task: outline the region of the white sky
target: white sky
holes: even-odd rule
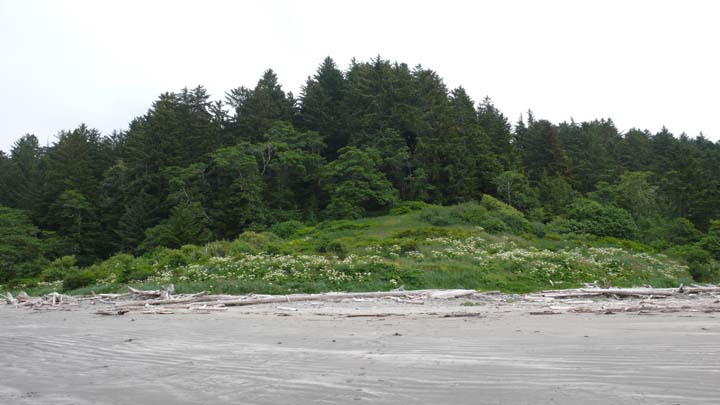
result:
[[[435,69],[451,88],[462,84],[477,102],[487,94],[513,122],[530,107],[537,117],[557,122],[573,118],[578,121],[611,116],[620,130],[638,127],[657,131],[663,124],[676,134],[684,131],[693,136],[701,131],[712,140],[720,140],[720,119],[716,118],[720,91],[720,25],[717,20],[720,3],[712,1],[436,1],[191,1],[74,1],[0,0],[0,149],[8,151],[15,140],[26,133],[35,133],[43,143],[52,143],[58,130],[75,128],[81,121],[108,134],[114,129],[125,129],[132,118],[144,113],[160,93],[203,84],[216,99],[223,99],[225,91],[241,85],[253,86],[266,68],[273,67],[285,89],[297,93],[305,78],[312,74],[325,56],[332,56],[344,70],[353,56],[364,61],[379,54],[384,58]]]

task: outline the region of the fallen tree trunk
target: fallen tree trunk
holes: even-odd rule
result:
[[[546,290],[536,294],[529,294],[530,297],[537,296],[552,298],[567,298],[584,297],[601,296],[638,297],[647,296],[666,297],[675,295],[686,294],[720,293],[720,286],[696,286],[688,287],[683,285],[678,288],[653,288],[649,287],[635,288],[585,288],[561,290]]]
[[[187,296],[175,298],[135,301],[130,301],[116,302],[114,306],[121,308],[139,307],[160,305],[189,303],[196,302],[213,301],[218,300],[217,296],[207,295],[207,292],[201,292]],[[228,296],[220,296],[224,298]]]
[[[587,293],[591,293],[601,295],[630,296],[670,296],[679,292],[679,289],[667,288],[609,288],[601,289],[580,289],[580,292]]]
[[[685,287],[681,288],[681,292],[686,293],[720,293],[720,286],[694,286],[692,287]]]
[[[416,296],[420,296],[431,299],[435,298],[440,299],[446,299],[462,297],[474,294],[476,290],[416,290],[414,291],[365,292],[355,293],[334,293],[312,294],[298,294],[278,296],[272,296],[254,297],[229,300],[208,301],[206,305],[215,305],[222,304],[226,306],[242,306],[264,304],[296,302],[301,301],[327,301],[358,298],[412,297]]]

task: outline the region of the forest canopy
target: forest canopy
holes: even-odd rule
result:
[[[203,86],[161,94],[144,115],[133,119],[127,129],[104,135],[84,125],[59,132],[53,145],[41,146],[33,134],[22,136],[7,153],[0,152],[0,283],[17,277],[36,277],[51,261],[70,256],[83,267],[120,253],[143,254],[159,247],[178,248],[184,245],[234,239],[244,231],[265,231],[296,223],[314,224],[327,219],[352,219],[383,214],[402,202],[416,201],[442,206],[481,200],[487,194],[518,210],[534,226],[527,232],[590,234],[644,242],[658,251],[674,250],[689,261],[707,263],[720,257],[720,145],[704,137],[636,129],[620,132],[610,119],[555,123],[536,117],[531,111],[511,121],[486,97],[476,103],[461,86],[450,90],[435,71],[378,58],[365,62],[354,61],[343,71],[328,57],[295,95],[284,91],[275,73],[268,69],[254,86],[229,89],[223,101],[214,101]]]

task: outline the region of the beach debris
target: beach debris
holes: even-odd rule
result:
[[[486,315],[480,312],[453,312],[451,313],[445,314],[440,317],[442,318],[484,318],[485,316]]]
[[[14,305],[18,307],[29,307],[35,309],[58,309],[58,306],[77,305],[75,297],[53,292],[42,296],[36,297],[29,296],[25,291],[21,291],[14,298],[11,293],[7,292],[5,296],[6,303],[9,305]]]
[[[10,292],[7,292],[5,296],[6,302],[6,304],[11,305],[17,305],[18,303],[17,298],[16,300]]]
[[[98,315],[115,316],[119,316],[129,312],[129,310],[125,309],[120,309],[110,310],[104,309],[106,310],[98,310],[94,313]]]
[[[478,304],[472,306],[490,305],[494,308],[525,309],[532,315],[551,315],[563,313],[611,314],[620,313],[649,314],[671,312],[720,312],[720,285],[682,285],[678,288],[655,288],[648,286],[629,288],[617,288],[607,285],[595,283],[577,289],[549,290],[522,295],[504,294],[496,291],[482,292],[461,289],[445,290],[434,289],[369,292],[333,292],[314,294],[264,295],[257,294],[241,295],[227,295],[209,294],[205,291],[193,294],[176,294],[174,285],[163,286],[157,290],[144,290],[128,287],[128,292],[121,294],[97,294],[93,292],[91,296],[73,297],[55,292],[38,297],[33,297],[22,291],[15,296],[8,292],[4,297],[7,304],[39,310],[68,310],[79,302],[89,301],[92,305],[106,305],[94,312],[99,315],[120,315],[133,311],[145,314],[206,314],[228,310],[229,307],[268,304],[280,304],[274,308],[282,313],[295,312],[300,309],[286,304],[297,302],[305,302],[311,305],[336,302],[354,302],[358,303],[388,301],[403,304],[423,305],[432,300],[466,299],[464,306],[470,302]],[[358,313],[345,316],[350,317],[380,317],[401,315],[386,313]],[[478,312],[468,313],[452,313],[449,317],[465,317],[480,316]]]
[[[175,288],[174,284],[170,284],[167,286],[163,286],[158,290],[139,290],[128,286],[128,290],[129,290],[131,294],[144,298],[152,298],[169,299],[171,295],[175,292]]]
[[[720,312],[720,307],[717,297],[720,292],[720,286],[714,285],[699,285],[687,286],[682,284],[677,288],[655,288],[648,286],[633,288],[615,288],[605,285],[600,286],[596,285],[585,285],[585,288],[560,290],[549,290],[528,294],[523,297],[525,301],[547,306],[545,310],[531,312],[532,315],[541,315],[555,313],[583,313],[602,314],[631,313],[646,314],[680,312]]]

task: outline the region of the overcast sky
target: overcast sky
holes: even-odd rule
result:
[[[58,130],[71,129],[83,122],[108,134],[114,129],[125,129],[132,118],[144,113],[160,93],[203,84],[215,99],[222,99],[226,90],[242,85],[254,86],[264,70],[273,67],[285,89],[297,93],[307,76],[313,74],[324,56],[332,56],[344,71],[353,56],[363,61],[378,56],[436,70],[450,88],[463,85],[477,102],[488,94],[513,122],[527,109],[532,109],[536,117],[558,122],[573,118],[577,121],[611,117],[621,131],[636,127],[657,131],[664,125],[677,134],[697,135],[701,131],[712,140],[720,140],[720,121],[717,117],[720,97],[720,25],[717,21],[720,5],[713,1],[433,1],[181,1],[74,1],[0,0],[0,149],[8,151],[15,140],[26,133],[35,133],[42,143],[52,143]]]

